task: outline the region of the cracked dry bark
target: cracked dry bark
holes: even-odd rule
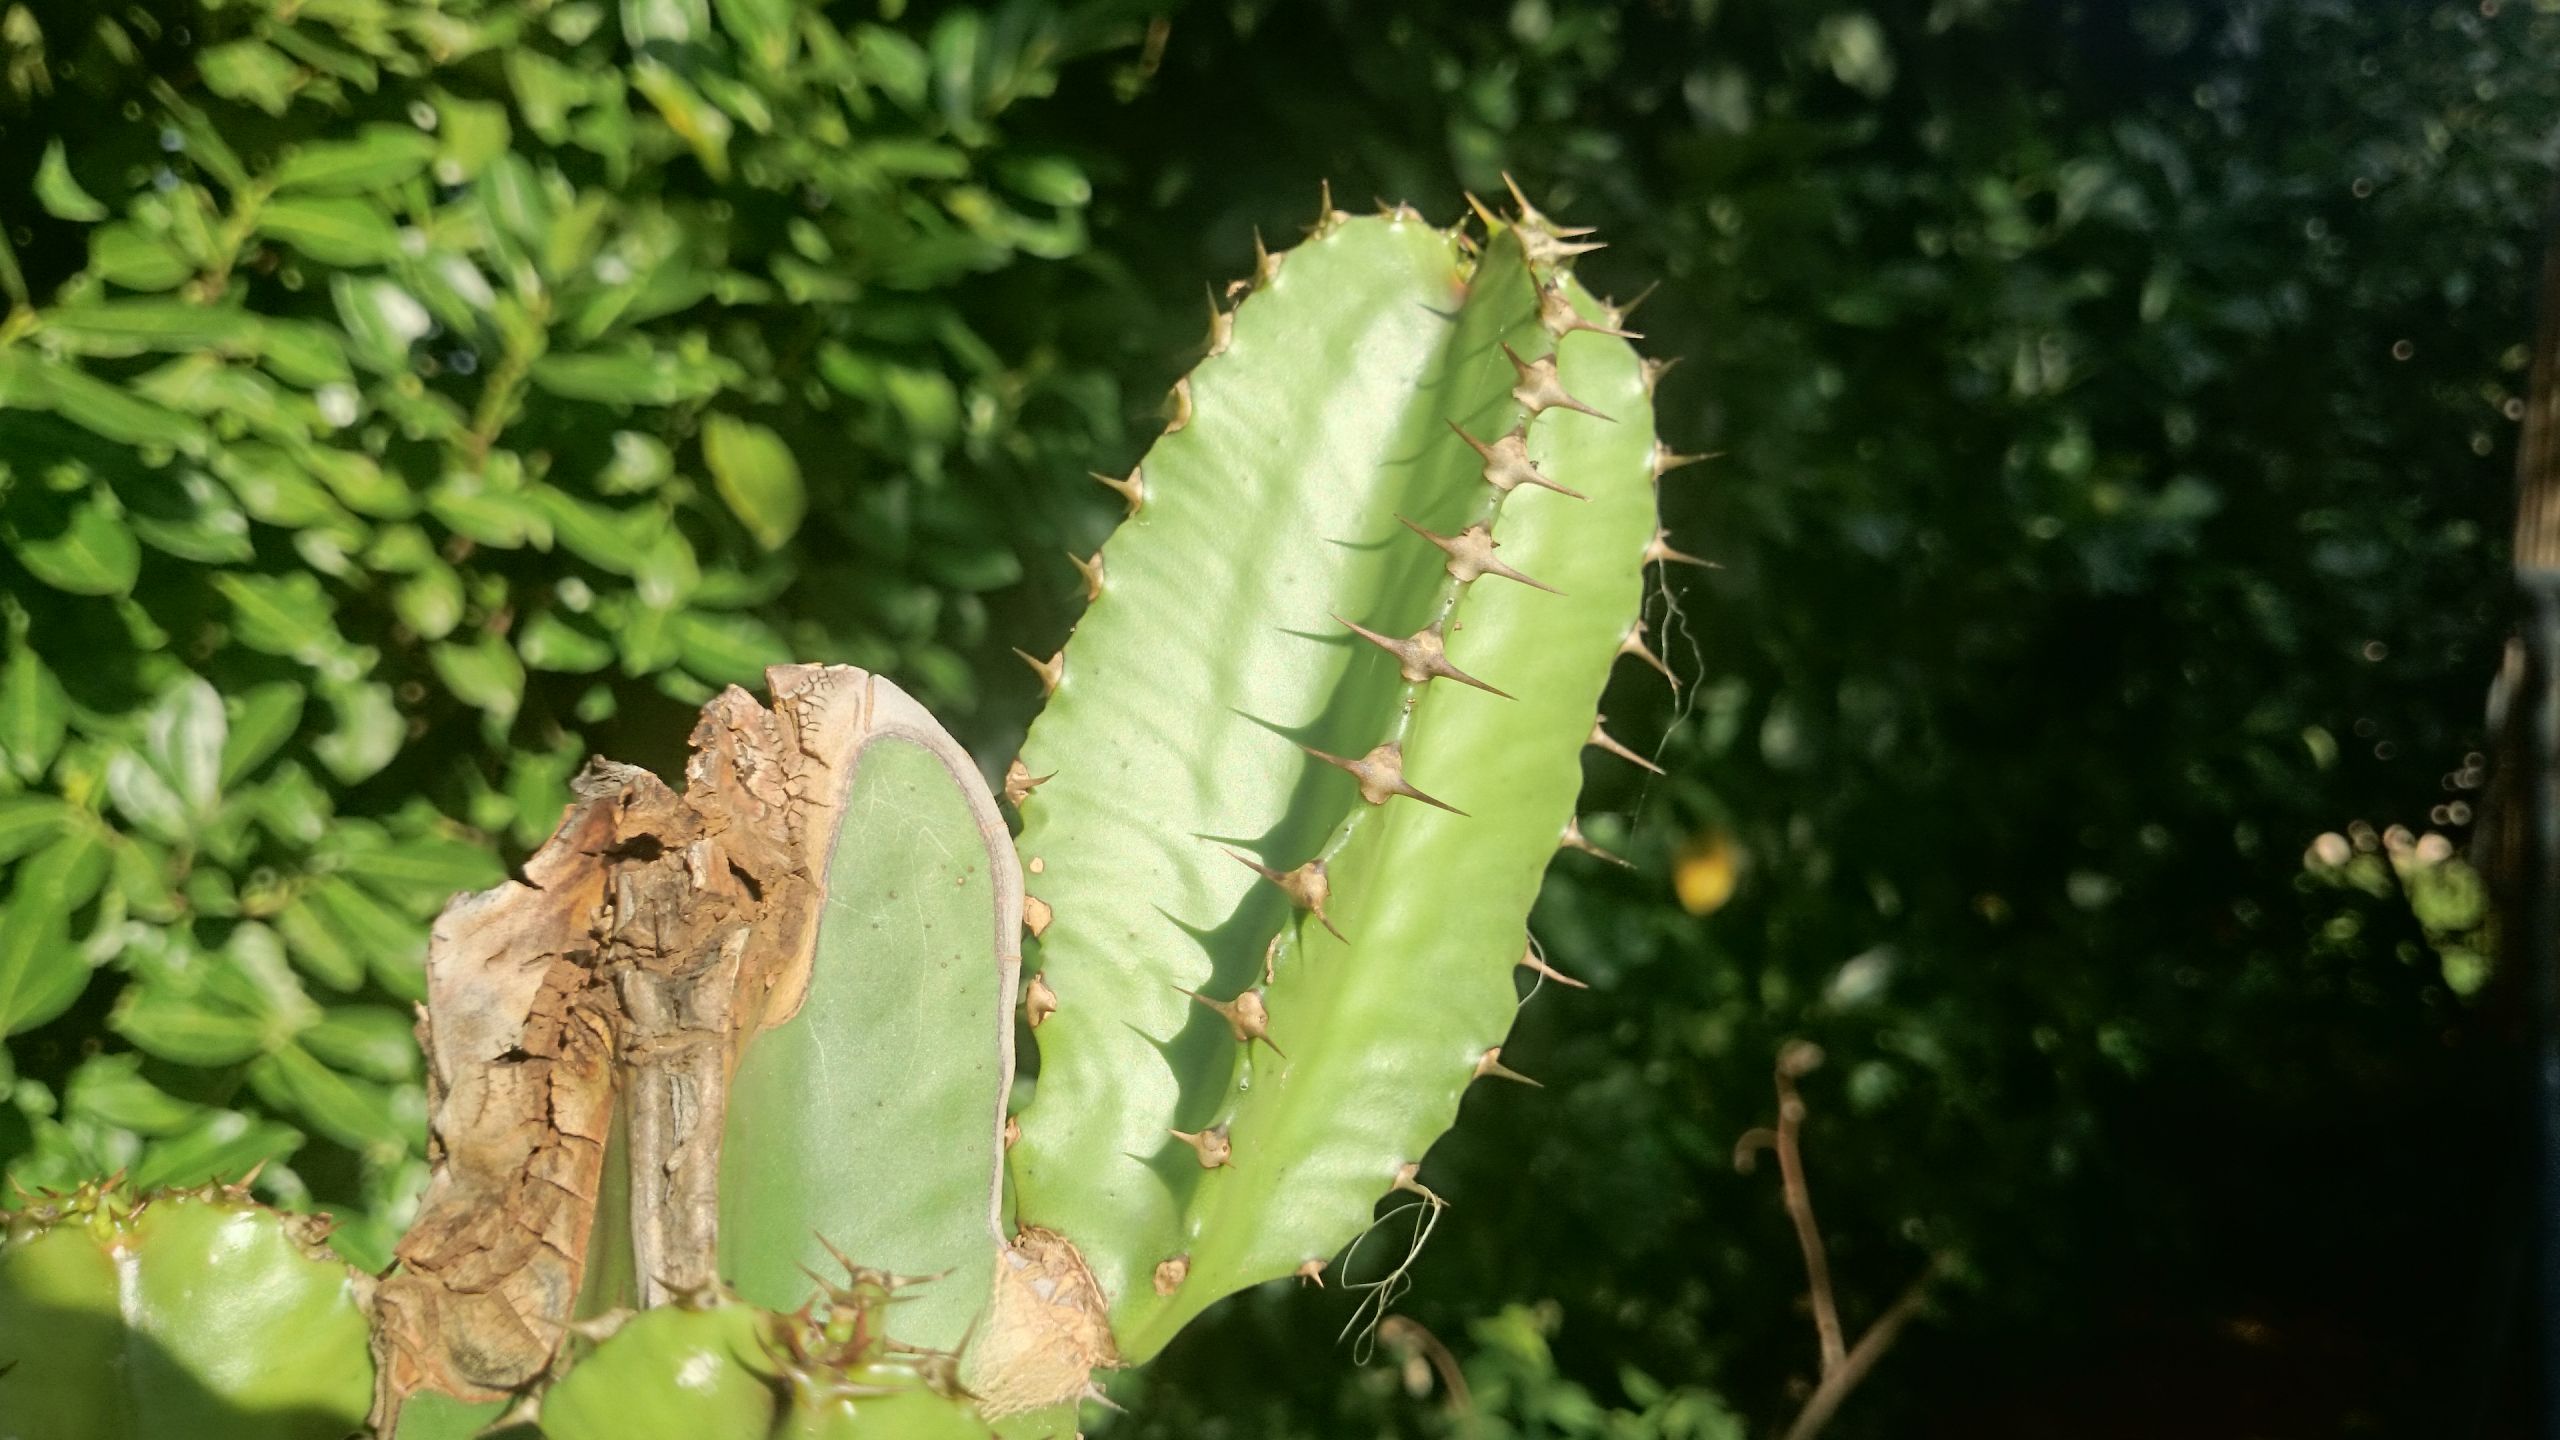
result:
[[[377,1427],[390,1434],[404,1399],[422,1388],[485,1402],[538,1380],[555,1362],[587,1274],[609,1140],[618,1115],[627,1141],[633,1269],[644,1307],[713,1284],[721,1145],[729,1080],[753,1035],[792,1016],[806,995],[831,843],[864,746],[891,734],[925,746],[983,799],[968,757],[915,701],[884,680],[847,667],[789,666],[769,671],[770,710],[734,686],[703,707],[681,795],[640,768],[595,759],[577,779],[564,822],[512,883],[454,900],[433,928],[420,1039],[429,1064],[432,1182],[376,1298]],[[1021,889],[1010,842],[990,799],[978,811],[996,887],[1004,1029],[991,1039],[1009,1076]],[[1000,1175],[990,1168],[990,1244],[995,1244]]]

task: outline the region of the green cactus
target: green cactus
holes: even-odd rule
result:
[[[1060,656],[1039,666],[1052,693],[1013,775],[1035,913],[1048,912],[1029,987],[1042,1068],[1013,1156],[1021,1220],[1067,1236],[1100,1287],[1120,1362],[1143,1361],[1217,1297],[1277,1276],[1319,1276],[1394,1189],[1436,1207],[1416,1168],[1477,1078],[1510,1076],[1499,1051],[1519,1000],[1514,969],[1537,962],[1525,921],[1552,852],[1581,842],[1574,810],[1584,744],[1607,744],[1595,713],[1614,659],[1643,650],[1638,619],[1644,564],[1668,555],[1655,522],[1654,479],[1671,462],[1651,436],[1650,368],[1559,266],[1583,244],[1526,208],[1480,250],[1404,211],[1356,220],[1327,209],[1308,244],[1261,260],[1244,303],[1215,319],[1208,360],[1177,388],[1175,422],[1124,482],[1129,517],[1086,568],[1094,602]]]
[[[1070,1436],[1095,1370],[1144,1361],[1216,1298],[1291,1273],[1316,1280],[1394,1191],[1437,1214],[1419,1164],[1477,1079],[1523,1079],[1502,1058],[1523,967],[1553,979],[1525,925],[1555,849],[1589,849],[1574,816],[1585,746],[1645,765],[1601,730],[1596,704],[1618,657],[1642,656],[1644,567],[1673,553],[1655,522],[1654,481],[1677,462],[1651,438],[1652,367],[1562,267],[1591,244],[1523,204],[1479,243],[1402,210],[1357,220],[1326,207],[1307,245],[1259,257],[1242,305],[1214,317],[1207,361],[1176,387],[1169,430],[1124,481],[1130,516],[1084,571],[1093,603],[1069,646],[1037,668],[1052,697],[1004,784],[1025,825],[1015,843],[970,759],[897,687],[853,669],[777,668],[769,710],[734,688],[705,706],[681,793],[640,770],[598,761],[522,880],[454,902],[438,920],[426,973],[434,1178],[392,1270],[372,1286],[369,1366],[359,1282],[236,1192],[141,1202],[102,1188],[17,1222],[0,1267],[3,1440],[246,1433],[337,1435],[367,1411],[377,1435],[689,1436],[885,1440]],[[1017,997],[1042,1051],[1033,1101],[1009,1120]],[[53,1313],[81,1317],[96,1342],[66,1355],[35,1338]],[[1023,930],[1039,972],[1021,983]]]
[[[325,1221],[267,1210],[238,1189],[213,1188],[140,1197],[118,1182],[101,1182],[66,1196],[44,1196],[0,1221],[0,1438],[29,1440],[338,1440],[362,1422],[371,1387],[359,1277],[324,1249]]]

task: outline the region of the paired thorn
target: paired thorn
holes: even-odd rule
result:
[[[1580,314],[1561,283],[1539,283],[1532,273],[1531,280],[1540,325],[1558,344],[1567,335],[1576,331],[1586,331],[1616,338],[1634,340],[1643,338],[1640,334],[1617,327],[1615,321],[1605,324],[1593,322]]]
[[[1463,817],[1467,813],[1411,786],[1403,777],[1403,759],[1400,743],[1392,741],[1380,745],[1355,761],[1306,746],[1301,746],[1310,756],[1345,770],[1357,779],[1363,799],[1371,805],[1383,805],[1391,797],[1401,795]]]
[[[1044,698],[1054,696],[1063,679],[1063,651],[1057,652],[1045,661],[1015,646],[1012,651],[1040,677]]]
[[[1544,978],[1573,989],[1588,989],[1588,983],[1569,976],[1554,968],[1538,954],[1535,945],[1524,946],[1524,952],[1516,967],[1528,969]]]
[[[1325,1258],[1318,1257],[1305,1260],[1293,1273],[1303,1283],[1312,1283],[1319,1288],[1324,1288],[1322,1277],[1330,1262]]]
[[[1088,605],[1098,600],[1103,592],[1105,573],[1103,552],[1097,549],[1090,558],[1081,558],[1070,552],[1066,555],[1083,581]]]
[[[1544,1088],[1542,1083],[1508,1067],[1501,1062],[1501,1047],[1497,1046],[1488,1049],[1477,1061],[1473,1070],[1473,1078],[1481,1079],[1489,1076],[1509,1080],[1536,1088]]]
[[[1330,183],[1328,179],[1320,182],[1320,198],[1319,213],[1316,222],[1305,231],[1310,239],[1322,239],[1351,218],[1347,213],[1336,208],[1330,189]]]
[[[1390,1190],[1416,1194],[1436,1208],[1445,1206],[1447,1202],[1418,1181],[1419,1162],[1406,1162],[1397,1171]]]
[[[1281,890],[1296,908],[1310,912],[1328,932],[1347,943],[1347,936],[1330,920],[1325,908],[1330,896],[1330,885],[1326,863],[1321,858],[1313,859],[1292,870],[1280,872],[1230,848],[1225,852]],[[1272,956],[1266,952],[1266,978],[1271,970]]]
[[[1640,362],[1641,382],[1648,399],[1652,398],[1661,378],[1680,363],[1680,356],[1659,358],[1645,357]]]
[[[1601,247],[1597,242],[1567,243],[1595,233],[1596,227],[1558,225],[1528,202],[1517,182],[1506,172],[1503,178],[1517,209],[1517,221],[1513,228],[1519,236],[1524,255],[1533,264],[1554,265]]]
[[[1167,1133],[1193,1147],[1202,1169],[1215,1169],[1223,1166],[1232,1167],[1232,1144],[1229,1138],[1227,1126],[1222,1124],[1196,1133],[1170,1129]]]
[[[1446,659],[1445,640],[1439,627],[1434,625],[1403,639],[1389,637],[1335,615],[1335,620],[1357,635],[1397,658],[1400,674],[1408,683],[1423,684],[1434,678],[1449,678],[1505,699],[1515,698],[1508,693],[1458,669]]]
[[[1575,398],[1565,389],[1558,378],[1556,357],[1551,353],[1533,361],[1523,359],[1506,341],[1501,347],[1517,372],[1517,383],[1510,394],[1533,417],[1550,408],[1562,408],[1606,421],[1613,419]]]
[[[1681,687],[1680,679],[1667,664],[1644,643],[1647,627],[1643,621],[1637,620],[1623,638],[1617,651],[1618,656],[1637,656],[1664,676],[1676,693]]]
[[[1023,762],[1017,758],[1008,764],[1003,783],[1004,793],[1008,801],[1018,809],[1035,789],[1055,777],[1055,772],[1037,777],[1031,776]]]
[[[1243,990],[1233,1001],[1220,1001],[1195,991],[1176,987],[1194,1000],[1217,1013],[1225,1020],[1236,1040],[1249,1048],[1257,1040],[1268,1046],[1284,1060],[1287,1055],[1271,1039],[1268,1028],[1268,1012],[1260,991],[1252,989]]]
[[[1089,472],[1093,479],[1121,494],[1127,503],[1127,514],[1134,516],[1142,506],[1146,498],[1146,490],[1141,467],[1134,467],[1125,479],[1114,478],[1099,472]]]
[[[1675,549],[1670,545],[1667,529],[1657,527],[1652,539],[1642,553],[1641,562],[1645,564],[1664,563],[1678,563],[1713,569],[1720,568],[1716,563]]]
[[[1626,746],[1607,733],[1604,728],[1605,715],[1596,715],[1586,743],[1635,764],[1656,775],[1666,774],[1663,768],[1650,759]]]
[[[1454,420],[1448,420],[1449,427],[1483,460],[1482,479],[1506,496],[1522,484],[1539,486],[1576,499],[1588,498],[1581,493],[1552,481],[1527,456],[1525,427],[1517,427],[1490,444],[1477,440]]]
[[[1026,894],[1023,899],[1023,924],[1033,939],[1038,939],[1042,937],[1054,919],[1054,911],[1049,904],[1038,897]]]
[[[1601,303],[1604,315],[1610,325],[1620,326],[1659,289],[1661,281],[1657,279],[1647,285],[1630,300],[1621,304],[1612,299],[1604,299]]]
[[[1409,529],[1431,542],[1448,556],[1445,568],[1448,574],[1462,583],[1469,583],[1488,572],[1554,594],[1562,594],[1555,587],[1537,580],[1494,558],[1492,553],[1500,547],[1485,524],[1472,524],[1456,536],[1443,536],[1429,530],[1398,514],[1396,518]]]
[[[1027,1020],[1031,1028],[1036,1029],[1060,1007],[1054,991],[1048,984],[1043,973],[1035,973],[1027,986],[1024,1004]]]
[[[1589,840],[1583,833],[1577,817],[1568,820],[1559,838],[1560,848],[1577,850],[1630,870],[1637,868],[1632,862]]]

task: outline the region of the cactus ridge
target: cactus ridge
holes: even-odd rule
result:
[[[1069,1238],[1101,1288],[1121,1357],[1142,1361],[1217,1297],[1270,1278],[1319,1275],[1393,1189],[1441,1203],[1418,1179],[1419,1163],[1476,1078],[1525,1079],[1499,1058],[1531,953],[1526,914],[1556,848],[1589,848],[1573,815],[1583,747],[1645,763],[1599,728],[1598,700],[1617,658],[1642,655],[1643,567],[1671,553],[1656,518],[1651,379],[1616,311],[1595,303],[1561,267],[1595,245],[1525,206],[1478,247],[1403,210],[1351,219],[1327,202],[1307,243],[1280,255],[1261,250],[1237,308],[1214,317],[1208,357],[1178,388],[1177,420],[1118,488],[1128,516],[1082,572],[1092,603],[1067,645],[1037,668],[1050,697],[1006,785],[1024,820],[1018,843],[1047,920],[1031,962],[1041,1072],[1011,1155],[1021,1218]]]

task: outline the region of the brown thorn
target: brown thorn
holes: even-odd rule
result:
[[[1031,776],[1022,761],[1018,757],[1008,764],[1003,783],[1004,793],[1008,801],[1018,809],[1035,789],[1055,777],[1055,772],[1037,777]]]
[[[1545,960],[1537,954],[1534,946],[1526,946],[1522,957],[1516,964],[1516,968],[1527,968],[1544,978],[1573,989],[1589,989],[1588,983],[1574,978],[1554,968]]]
[[[1663,768],[1650,759],[1626,746],[1607,733],[1604,728],[1605,715],[1598,715],[1595,719],[1586,744],[1600,749],[1635,764],[1656,775],[1666,774]]]
[[[1688,454],[1673,452],[1657,440],[1651,452],[1649,465],[1656,480],[1666,473],[1711,459],[1719,458],[1721,452],[1711,452]]]
[[[1286,253],[1274,254],[1267,249],[1257,226],[1254,232],[1255,264],[1252,280],[1253,286],[1257,291],[1277,279]]]
[[[1170,413],[1164,433],[1168,435],[1178,433],[1188,427],[1193,417],[1192,389],[1190,378],[1187,374],[1175,382],[1168,398]]]
[[[1209,330],[1204,359],[1215,358],[1225,353],[1232,338],[1233,312],[1220,309],[1214,289],[1209,295]]]
[[[1247,1046],[1258,1040],[1286,1060],[1286,1054],[1271,1039],[1268,1029],[1268,1012],[1260,992],[1252,989],[1243,990],[1233,1001],[1220,1001],[1183,987],[1174,987],[1223,1017],[1238,1042]]]
[[[1530,277],[1540,325],[1559,343],[1567,335],[1576,331],[1586,331],[1621,339],[1634,340],[1643,338],[1641,334],[1590,321],[1581,315],[1560,283],[1540,283],[1532,272]],[[1588,249],[1602,248],[1595,244],[1581,248]]]
[[[1472,192],[1463,192],[1466,202],[1478,218],[1486,227],[1489,233],[1502,225],[1501,216]]]
[[[1522,224],[1543,228],[1556,235],[1570,237],[1585,236],[1596,232],[1596,227],[1588,226],[1568,227],[1555,224],[1527,200],[1523,192],[1511,175],[1506,171],[1501,176],[1515,204]]]
[[[1577,817],[1568,820],[1559,839],[1559,847],[1580,851],[1630,870],[1636,868],[1632,862],[1590,841],[1583,835]]]
[[[1680,363],[1680,356],[1657,358],[1645,358],[1640,363],[1641,381],[1647,397],[1652,398],[1660,379]]]
[[[1279,871],[1229,848],[1226,852],[1282,891],[1296,908],[1311,912],[1327,931],[1347,943],[1347,938],[1329,918],[1325,908],[1331,894],[1326,862],[1320,858],[1313,859],[1292,870]]]
[[[1176,1255],[1158,1264],[1153,1271],[1152,1287],[1159,1296],[1169,1296],[1176,1291],[1187,1277],[1190,1267],[1190,1258],[1186,1255]]]
[[[1587,499],[1582,493],[1556,483],[1544,474],[1527,455],[1525,428],[1515,427],[1499,439],[1488,444],[1475,438],[1453,419],[1447,425],[1484,461],[1480,476],[1505,496],[1522,484],[1539,486],[1576,499]]]
[[[1024,927],[1034,939],[1042,938],[1054,919],[1054,911],[1049,904],[1038,897],[1025,894],[1023,898],[1023,919]]]
[[[1320,182],[1320,207],[1318,219],[1306,232],[1311,239],[1320,239],[1330,234],[1337,227],[1350,219],[1349,215],[1335,207],[1330,189],[1330,183],[1327,179]]]
[[[1447,1202],[1418,1181],[1419,1162],[1407,1162],[1399,1168],[1391,1185],[1391,1190],[1416,1194],[1436,1208],[1445,1207]]]
[[[1007,1152],[1018,1143],[1021,1133],[1021,1127],[1018,1115],[1008,1114],[1002,1132],[1002,1146]]]
[[[1233,1166],[1231,1142],[1224,1124],[1195,1133],[1169,1129],[1170,1135],[1183,1141],[1194,1149],[1202,1169],[1212,1169]]]
[[[1067,557],[1082,579],[1089,604],[1099,600],[1103,592],[1105,569],[1102,550],[1096,550],[1090,558],[1081,558],[1069,552]]]
[[[1533,417],[1550,408],[1563,408],[1606,421],[1613,419],[1575,398],[1563,387],[1557,374],[1556,359],[1552,353],[1534,361],[1524,360],[1506,341],[1501,347],[1517,371],[1517,382],[1510,394]]]
[[[1657,279],[1649,284],[1632,299],[1622,304],[1609,300],[1602,301],[1602,307],[1610,324],[1621,325],[1658,290],[1661,282]]]
[[[1045,661],[1015,646],[1012,651],[1025,662],[1041,679],[1044,697],[1054,696],[1063,679],[1063,652],[1058,652]]]
[[[1681,685],[1679,678],[1662,659],[1643,643],[1647,628],[1642,621],[1637,621],[1622,640],[1617,652],[1620,656],[1635,655],[1665,676],[1676,693]]]
[[[1121,494],[1127,503],[1127,515],[1135,515],[1143,505],[1146,498],[1146,490],[1141,467],[1134,467],[1125,479],[1115,478],[1099,472],[1088,472],[1093,479]]]
[[[1026,988],[1024,1006],[1029,1026],[1036,1029],[1060,1007],[1054,991],[1048,984],[1043,973],[1035,973]]]
[[[1461,816],[1467,813],[1411,786],[1403,777],[1401,746],[1391,741],[1380,745],[1356,761],[1301,745],[1308,755],[1347,771],[1357,779],[1364,800],[1373,805],[1383,805],[1391,796],[1402,795]]]
[[[1447,660],[1444,641],[1438,626],[1429,627],[1407,638],[1398,639],[1367,629],[1336,614],[1332,618],[1357,635],[1397,658],[1401,677],[1409,683],[1422,684],[1434,678],[1449,678],[1505,699],[1515,698],[1508,693],[1460,670]]]
[[[1641,564],[1678,563],[1713,569],[1722,568],[1714,562],[1674,549],[1670,544],[1667,530],[1658,527],[1653,537],[1642,554]]]
[[[1456,536],[1442,536],[1419,525],[1399,514],[1395,517],[1409,529],[1431,542],[1448,556],[1445,568],[1448,574],[1462,583],[1469,583],[1485,574],[1494,574],[1552,594],[1563,594],[1557,588],[1537,580],[1494,558],[1493,552],[1500,547],[1488,527],[1480,523],[1471,525]]]
[[[1330,1262],[1324,1258],[1318,1257],[1305,1260],[1293,1273],[1303,1283],[1313,1283],[1319,1288],[1324,1288],[1322,1277]]]
[[[1481,1079],[1490,1076],[1509,1080],[1528,1085],[1534,1088],[1544,1088],[1541,1082],[1511,1069],[1500,1062],[1501,1047],[1497,1046],[1489,1049],[1480,1057],[1473,1070],[1473,1078]]]

